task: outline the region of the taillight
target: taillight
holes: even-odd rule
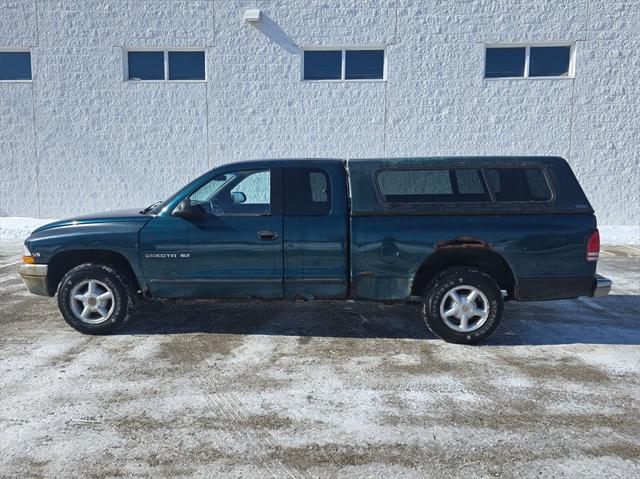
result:
[[[586,261],[592,262],[597,261],[599,257],[600,245],[600,237],[598,229],[595,229],[588,238],[586,250]]]

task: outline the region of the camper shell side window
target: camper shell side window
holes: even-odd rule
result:
[[[376,192],[381,203],[388,206],[414,205],[440,203],[449,204],[524,204],[547,204],[553,202],[555,196],[548,172],[541,166],[501,166],[465,167],[416,167],[382,168],[376,171],[374,178]]]

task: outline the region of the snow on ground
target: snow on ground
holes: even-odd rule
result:
[[[640,225],[599,225],[599,228],[602,244],[611,245],[640,245]]]
[[[0,237],[10,239],[23,239],[29,236],[32,231],[38,227],[53,221],[53,219],[43,219],[27,217],[0,217]]]
[[[49,219],[43,219],[24,217],[0,217],[0,237],[4,238],[23,239],[27,237],[35,228],[55,220]],[[609,245],[640,245],[640,225],[599,225],[602,244]]]
[[[640,477],[640,288],[640,257],[628,246],[609,247],[597,270],[614,281],[609,297],[543,302],[507,302],[502,326],[487,343],[476,347],[447,344],[427,333],[417,304],[330,301],[140,301],[129,324],[112,336],[87,336],[70,329],[60,316],[55,299],[28,294],[13,265],[1,267],[20,252],[18,246],[0,251],[0,477],[128,477],[179,478],[203,477],[266,478],[337,478],[514,477],[613,478]]]

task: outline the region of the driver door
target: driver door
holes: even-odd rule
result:
[[[185,219],[188,223],[186,237],[189,262],[188,280],[190,284],[189,296],[205,298],[253,298],[274,299],[283,298],[282,185],[282,174],[281,165],[271,167],[232,171],[217,176],[190,196],[192,207],[200,209],[202,214],[197,218]]]

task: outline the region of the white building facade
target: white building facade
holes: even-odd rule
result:
[[[199,0],[0,0],[0,215],[56,217],[98,210],[142,206],[164,197],[194,177],[222,163],[255,158],[300,157],[332,157],[337,158],[463,155],[560,155],[570,162],[605,228],[615,226],[634,236],[640,221],[640,80],[640,0]],[[382,76],[348,78],[350,66],[343,58],[337,78],[305,80],[305,50],[382,50]],[[517,48],[525,58],[524,72],[488,78],[488,48]],[[567,46],[570,58],[566,72],[535,77],[536,48]],[[160,77],[141,78],[132,70],[139,60],[132,52],[156,52]],[[202,72],[181,79],[179,67],[183,52],[201,52]],[[29,73],[15,74],[14,60],[30,62]]]

